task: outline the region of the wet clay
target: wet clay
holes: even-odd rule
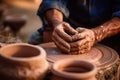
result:
[[[96,68],[92,63],[85,61],[84,61],[77,59],[68,59],[70,58],[62,60],[61,60],[54,63],[52,67],[52,71],[53,75],[51,79],[52,80],[96,80],[95,75],[97,73],[97,69]]]
[[[46,53],[43,48],[36,46],[25,43],[17,43],[13,44],[7,45],[1,48],[0,51],[0,79],[3,80],[43,80],[43,79],[45,76],[48,69],[48,62],[46,60]]]

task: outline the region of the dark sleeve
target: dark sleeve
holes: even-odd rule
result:
[[[115,12],[114,10],[113,17],[120,17],[120,0],[115,0],[114,4],[115,2],[114,6]]]
[[[43,0],[38,10],[38,15],[41,16],[39,15],[44,14],[44,12],[50,9],[56,9],[63,13],[64,16],[67,17],[69,16],[69,12],[67,8],[67,6],[68,0]]]

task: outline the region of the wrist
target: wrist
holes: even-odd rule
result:
[[[64,21],[57,20],[59,19],[54,19],[52,25],[53,29],[57,27],[57,26],[63,22]]]
[[[53,27],[53,29],[63,21],[63,14],[59,11],[56,9],[49,9],[51,10],[47,10],[45,16],[48,24],[52,29]]]
[[[104,39],[107,32],[105,28],[104,30],[104,26],[102,25],[100,26],[99,26],[95,28],[92,29],[93,33],[94,31],[95,39],[95,43],[99,42]]]

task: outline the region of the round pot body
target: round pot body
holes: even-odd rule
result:
[[[17,43],[13,44],[7,45],[1,48],[0,51],[0,79],[3,80],[42,80],[44,78],[49,66],[47,61],[46,60],[46,53],[43,48],[36,46],[25,43]]]
[[[14,14],[15,15],[10,15],[6,16],[4,22],[4,26],[9,26],[12,30],[17,32],[18,31],[26,24],[27,19],[26,15]]]
[[[0,19],[2,17],[6,9],[6,6],[2,4],[0,4]]]
[[[95,76],[97,72],[97,70],[95,66],[96,65],[94,65],[91,63],[90,62],[76,59],[63,59],[65,60],[61,60],[54,63],[51,70],[52,70],[53,75],[51,79],[52,80],[96,80]]]

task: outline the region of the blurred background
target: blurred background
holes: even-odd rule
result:
[[[16,37],[20,39],[21,40],[23,41],[21,42],[27,42],[28,38],[32,32],[36,31],[37,29],[41,27],[42,24],[40,19],[37,15],[37,9],[38,9],[41,2],[41,0],[0,0],[0,42],[10,42],[7,40],[10,40],[10,37]],[[13,42],[17,40],[13,39]]]

